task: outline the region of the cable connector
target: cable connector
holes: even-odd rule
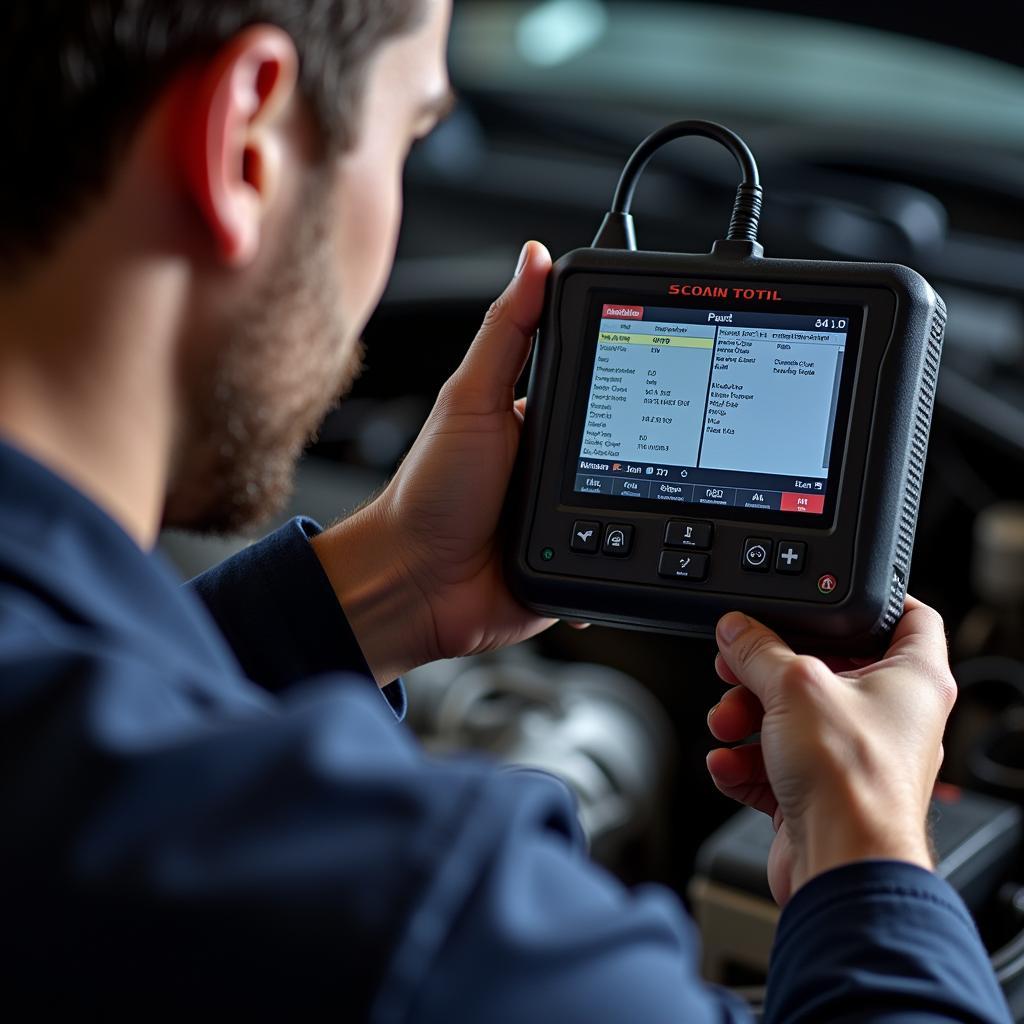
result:
[[[598,233],[593,243],[593,248],[624,249],[633,251],[637,249],[634,220],[631,214],[609,211],[605,216]]]
[[[720,239],[713,244],[711,252],[717,257],[735,260],[754,259],[761,258],[764,253],[763,247],[760,243],[753,241],[730,239]]]

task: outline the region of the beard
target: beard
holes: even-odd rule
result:
[[[232,314],[231,323],[191,366],[185,385],[187,417],[175,453],[164,516],[164,526],[217,534],[246,532],[282,510],[292,494],[297,461],[327,414],[354,382],[362,363],[362,343],[349,337],[342,315],[328,227],[329,190],[324,182],[308,193],[290,240],[246,307]]]

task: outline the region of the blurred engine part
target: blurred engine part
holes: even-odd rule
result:
[[[413,392],[389,398],[373,397],[351,397],[342,402],[327,418],[321,427],[317,440],[317,454],[341,461],[348,467],[360,467],[386,474],[392,473],[415,440],[430,411],[432,402],[429,396]]]
[[[971,576],[972,588],[979,600],[964,617],[953,638],[954,674],[958,684],[959,698],[946,735],[946,775],[956,781],[1024,806],[1024,505],[1010,502],[988,504],[975,518]]]
[[[409,723],[428,751],[439,753],[482,751],[505,764],[547,771],[566,781],[579,800],[579,817],[595,858],[615,870],[627,843],[656,843],[659,831],[657,813],[663,802],[672,756],[672,735],[663,710],[646,689],[626,674],[600,665],[555,663],[539,659],[521,648],[467,661],[437,662],[408,675]]]
[[[975,446],[979,440],[994,447],[1002,460],[1007,456],[1019,462],[1024,456],[1024,307],[1019,286],[1002,294],[993,287],[958,287],[951,273],[945,273],[946,280],[939,284],[948,300],[950,313],[940,383],[939,402],[951,419],[965,427]],[[1019,500],[1022,494],[1018,476],[1011,471],[1006,477],[1002,493]],[[989,258],[978,256],[985,261],[998,257],[1001,246],[993,246]]]
[[[1015,707],[1005,712],[985,730],[974,745],[969,756],[969,776],[974,783],[988,791],[1024,804],[1024,707]]]
[[[1010,800],[1024,806],[1024,739],[1021,734],[1024,711],[1024,663],[1012,658],[984,655],[955,664],[953,672],[958,685],[958,700],[948,726],[944,742],[946,754],[943,771],[945,777],[960,784]]]
[[[746,807],[717,831],[701,847],[689,894],[703,941],[705,978],[716,983],[749,985],[765,977],[779,912],[770,894],[767,878],[768,853],[775,834],[770,817]],[[929,822],[936,855],[936,873],[951,883],[976,917],[982,916],[986,906],[999,891],[1008,874],[1018,867],[1021,839],[1024,834],[1024,814],[1018,806],[940,783],[933,797]]]
[[[971,576],[973,589],[981,602],[966,615],[955,636],[954,651],[957,658],[968,658],[983,654],[1024,659],[1024,504],[1001,502],[985,508],[975,519]]]

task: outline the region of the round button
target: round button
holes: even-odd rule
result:
[[[769,573],[773,546],[772,540],[765,538],[752,537],[745,539],[743,547],[741,566],[744,571],[760,573]]]
[[[767,553],[764,547],[760,545],[754,545],[747,550],[746,554],[746,558],[749,564],[756,566],[763,565],[767,558]]]
[[[830,594],[835,591],[838,585],[838,580],[833,574],[825,574],[818,579],[818,588],[821,594]]]
[[[549,561],[553,560],[555,554],[554,549],[550,547],[546,547],[541,551],[541,556],[544,561]]]

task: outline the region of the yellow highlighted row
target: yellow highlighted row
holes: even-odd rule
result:
[[[624,344],[643,345],[651,347],[672,347],[702,349],[711,349],[715,346],[713,338],[700,338],[685,336],[670,336],[651,334],[644,335],[609,332],[600,332],[599,341],[604,344]]]

